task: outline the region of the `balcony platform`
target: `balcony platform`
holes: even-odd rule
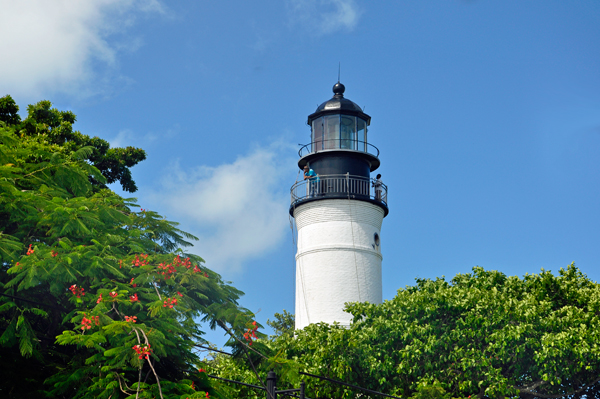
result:
[[[381,183],[381,190],[375,190],[375,184],[376,180],[359,176],[348,175],[327,175],[319,176],[313,181],[305,180],[295,183],[291,188],[291,203],[289,213],[293,216],[294,209],[304,203],[328,199],[344,199],[366,201],[383,208],[385,217],[389,212],[387,197],[387,186]]]

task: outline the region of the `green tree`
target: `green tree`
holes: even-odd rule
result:
[[[88,151],[81,153],[82,159],[90,163],[99,170],[103,177],[100,181],[92,174],[90,178],[95,187],[106,188],[105,184],[120,183],[124,191],[135,192],[137,188],[131,174],[130,168],[146,158],[145,150],[133,147],[119,148],[110,148],[110,144],[105,140],[95,137],[90,137],[74,130],[72,126],[76,119],[75,114],[70,111],[60,111],[52,107],[51,101],[41,101],[34,105],[28,105],[28,117],[22,121],[18,113],[18,107],[12,98],[8,95],[0,99],[0,120],[14,129],[21,138],[35,138],[42,143],[48,146],[49,152],[66,154],[75,152],[80,148],[89,147]],[[42,159],[38,158],[38,162]]]
[[[325,324],[312,324],[292,335],[283,334],[264,344],[270,348],[265,353],[269,358],[258,365],[263,376],[269,366],[282,373],[281,387],[297,386],[297,374],[289,373],[290,363],[280,359],[291,359],[300,370],[404,398],[600,398],[600,285],[591,281],[572,264],[556,276],[547,271],[521,278],[477,267],[469,274],[460,274],[449,281],[442,279],[417,279],[416,284],[399,290],[396,297],[379,305],[364,303],[347,304],[347,310],[355,317],[350,328]],[[321,380],[306,378],[308,396],[313,397],[332,397],[341,398],[374,397]],[[241,358],[225,359],[221,356],[214,362],[213,373],[250,378],[249,367]]]
[[[7,96],[0,99],[0,396],[11,398],[88,398],[161,397],[165,398],[222,396],[199,370],[203,364],[196,352],[197,345],[205,342],[198,320],[203,319],[211,328],[219,325],[241,337],[252,321],[252,314],[237,305],[241,292],[222,280],[220,276],[204,266],[202,258],[182,251],[195,237],[178,229],[176,224],[149,210],[137,211],[138,206],[105,188],[110,181],[120,182],[126,190],[134,191],[135,187],[128,168],[144,157],[143,150],[110,149],[107,142],[72,131],[75,115],[53,109],[47,100],[29,107],[29,116],[21,122],[16,104]]]
[[[275,313],[273,321],[267,319],[267,324],[273,329],[275,333],[274,337],[278,337],[282,335],[293,335],[295,326],[295,316],[284,309],[282,313]]]

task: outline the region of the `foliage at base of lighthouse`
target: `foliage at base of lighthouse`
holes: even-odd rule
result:
[[[267,343],[272,358],[260,365],[259,372],[272,367],[282,376],[279,386],[283,389],[294,386],[301,379],[295,371],[299,370],[403,398],[421,399],[480,398],[600,398],[600,348],[598,344],[600,327],[600,284],[589,280],[573,263],[555,275],[548,271],[522,277],[505,275],[501,272],[475,267],[471,273],[458,275],[451,279],[417,279],[416,284],[399,289],[396,297],[381,304],[353,303],[345,308],[354,318],[349,328],[336,324],[312,324],[301,330],[279,334]],[[303,377],[307,384],[306,391],[312,397],[361,398],[364,393],[315,378]],[[253,384],[251,367],[240,358],[220,357],[210,371],[226,378],[238,379],[245,374],[246,380]],[[289,326],[289,321],[277,326]],[[293,359],[292,365],[284,359]]]

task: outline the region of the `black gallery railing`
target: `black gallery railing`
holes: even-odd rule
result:
[[[374,155],[375,157],[379,157],[379,149],[373,145],[363,141],[359,141],[351,139],[329,139],[327,140],[321,140],[312,142],[301,147],[298,152],[300,157],[302,157],[314,153],[331,150],[349,150],[363,152]]]
[[[291,188],[291,205],[309,199],[325,198],[329,197],[355,199],[369,199],[379,201],[387,206],[387,186],[379,181],[373,179],[346,174],[344,175],[321,175],[316,177],[311,180],[305,180],[295,183]]]

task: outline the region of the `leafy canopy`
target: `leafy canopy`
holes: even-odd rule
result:
[[[68,111],[56,111],[47,100],[29,107],[27,118],[21,122],[15,102],[8,96],[0,99],[0,396],[14,398],[52,397],[57,398],[169,398],[220,397],[204,374],[197,371],[203,364],[197,353],[197,345],[204,343],[199,319],[213,327],[221,325],[240,338],[252,321],[252,315],[236,303],[242,293],[222,280],[220,276],[204,266],[202,258],[182,251],[194,237],[177,228],[177,223],[166,220],[155,212],[144,210],[106,188],[106,184],[119,181],[127,191],[135,191],[135,186],[128,168],[146,156],[141,149],[110,149],[107,142],[71,130],[76,116]]]
[[[86,151],[79,152],[79,156],[99,170],[103,177],[99,179],[94,175],[89,176],[96,187],[106,188],[105,184],[120,183],[125,192],[137,192],[137,187],[132,177],[130,168],[147,158],[144,150],[132,147],[120,148],[110,148],[110,144],[105,140],[95,137],[90,137],[74,130],[72,126],[76,119],[75,114],[70,111],[60,111],[52,107],[51,101],[41,101],[34,105],[28,105],[28,117],[22,121],[18,113],[18,107],[10,96],[0,97],[0,121],[12,128],[20,138],[34,138],[42,144],[47,145],[48,150],[54,153],[68,154],[77,152],[77,150],[88,147]]]
[[[270,366],[282,376],[278,386],[284,389],[298,386],[298,374],[289,371],[295,366],[300,370],[404,398],[600,398],[600,285],[591,281],[572,264],[556,276],[547,271],[521,278],[477,267],[469,274],[459,274],[450,281],[443,279],[417,279],[416,284],[399,290],[396,297],[379,305],[364,303],[347,303],[347,310],[355,317],[350,328],[325,324],[312,324],[294,334],[282,334],[264,343],[268,359],[258,363],[263,375]],[[246,381],[254,376],[246,360],[220,355],[209,366],[209,371],[226,378]],[[312,378],[306,378],[308,397],[361,398],[359,391]],[[244,397],[261,397],[262,393],[245,389]],[[243,388],[230,387],[235,391]]]

